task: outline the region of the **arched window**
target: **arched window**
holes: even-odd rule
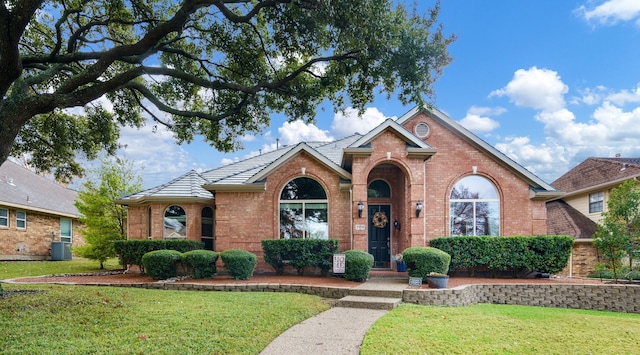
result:
[[[173,238],[182,239],[186,238],[186,214],[183,208],[177,205],[171,205],[165,210],[164,217],[164,232],[163,234],[164,238]]]
[[[282,191],[280,198],[280,238],[288,239],[291,238],[305,238],[328,239],[328,204],[326,192],[322,186],[316,181],[310,178],[304,177],[300,177],[292,180],[286,184]]]
[[[214,226],[213,209],[210,207],[203,207],[201,214],[201,241],[205,243],[205,250],[214,250]]]
[[[500,204],[498,192],[496,188],[491,181],[483,177],[474,175],[465,177],[459,180],[455,185],[451,192],[450,199],[450,235],[457,236],[461,235],[468,236],[481,236],[485,235],[496,236],[500,234]]]
[[[370,183],[367,192],[367,197],[372,198],[391,198],[391,193],[389,185],[385,181],[381,180],[375,180]]]

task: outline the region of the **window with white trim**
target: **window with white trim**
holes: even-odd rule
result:
[[[593,193],[589,194],[589,213],[598,213],[603,211],[604,199],[604,194],[601,190],[601,192]]]
[[[67,218],[61,218],[60,221],[60,241],[65,242],[72,243],[72,220]]]
[[[498,192],[493,183],[484,177],[475,175],[462,178],[457,182],[452,190],[450,197],[450,235],[455,236],[498,236],[500,232],[500,204]]]
[[[22,211],[16,211],[16,227],[19,229],[26,229],[27,225],[27,219],[26,212]]]
[[[301,177],[292,180],[286,184],[282,191],[280,198],[279,208],[280,220],[280,238],[288,239],[293,238],[303,238],[328,239],[328,202],[326,193],[323,187],[316,181],[310,178],[305,177]]]
[[[0,227],[9,227],[9,211],[8,209],[0,208]]]

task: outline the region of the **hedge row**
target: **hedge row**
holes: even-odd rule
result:
[[[178,276],[178,270],[181,265],[186,272],[194,278],[209,278],[214,276],[216,272],[216,262],[219,256],[222,260],[225,267],[231,275],[237,280],[247,280],[252,276],[257,262],[257,256],[247,251],[238,249],[231,249],[223,251],[219,254],[213,251],[207,250],[195,250],[182,253],[175,250],[158,250],[149,252],[143,255],[142,262],[147,274],[155,279],[162,280]]]
[[[175,250],[182,253],[193,250],[204,249],[204,243],[199,241],[184,240],[138,239],[134,239],[130,240],[120,240],[114,242],[114,248],[122,266],[134,265],[138,266],[144,273],[144,266],[142,261],[143,255],[149,252],[157,250]]]
[[[338,249],[338,240],[334,239],[325,240],[313,239],[272,239],[272,240],[262,240],[262,247],[264,254],[264,259],[266,263],[273,267],[278,275],[283,274],[286,265],[294,267],[299,275],[303,274],[305,267],[319,268],[323,275],[327,274],[333,264],[333,254],[337,253]]]
[[[572,251],[573,238],[566,236],[532,236],[490,237],[486,236],[474,237],[461,236],[457,237],[442,237],[431,240],[430,245],[451,255],[450,271],[457,269],[467,269],[472,270],[483,267],[492,270],[537,271],[551,274],[558,273],[566,267]]]

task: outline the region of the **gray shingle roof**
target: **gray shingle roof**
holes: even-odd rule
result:
[[[78,192],[65,187],[40,175],[36,174],[25,168],[11,161],[6,161],[0,167],[0,205],[8,206],[20,209],[36,211],[75,218],[79,216],[79,213],[74,203]]]
[[[213,185],[218,184],[242,184],[246,182],[254,176],[262,172],[264,168],[269,168],[273,163],[300,145],[288,146],[234,163],[202,173],[203,177],[209,180],[209,184]],[[311,148],[321,156],[327,159],[339,167],[342,159],[343,149],[347,147],[361,136],[357,134],[336,141],[328,142],[313,142],[303,143]]]
[[[569,194],[573,192],[587,190],[592,187],[600,187],[609,184],[613,185],[640,175],[640,158],[613,158],[591,157],[585,160],[553,182],[551,185],[557,189],[565,192]]]
[[[568,235],[578,239],[588,238],[592,238],[596,231],[597,227],[596,223],[574,208],[569,205],[562,199],[546,203],[547,215],[547,233],[550,235]]]
[[[193,169],[185,174],[174,179],[164,184],[121,198],[121,200],[131,200],[146,197],[151,197],[160,198],[164,197],[171,198],[184,198],[191,197],[208,199],[212,199],[212,194],[201,187],[208,181]]]

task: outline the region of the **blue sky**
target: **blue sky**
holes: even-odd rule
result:
[[[443,0],[439,19],[447,34],[456,34],[458,38],[449,48],[453,60],[435,86],[437,96],[434,103],[436,107],[546,181],[551,182],[586,158],[593,156],[612,157],[616,154],[626,157],[640,157],[640,1],[636,0],[527,0]],[[398,117],[413,108],[381,96],[372,103],[363,118],[319,110],[315,124],[309,125],[299,122],[287,122],[284,116],[273,116],[271,124],[262,135],[244,137],[244,150],[223,155],[199,140],[187,145],[176,146],[171,134],[160,129],[154,134],[149,126],[139,130],[124,127],[120,143],[127,146],[118,153],[139,165],[145,187],[151,187],[168,181],[192,169],[199,171],[214,168],[273,149],[278,138],[281,144],[338,139],[355,132],[365,133],[387,117]],[[419,1],[424,12],[431,1]]]

